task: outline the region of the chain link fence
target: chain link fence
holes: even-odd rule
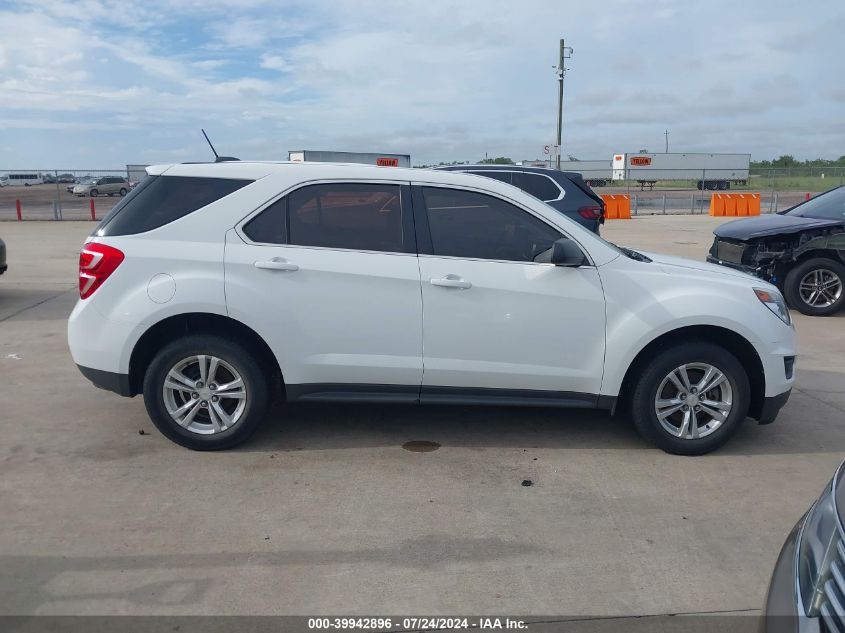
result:
[[[772,213],[785,210],[816,194],[845,184],[845,167],[803,167],[752,169],[740,178],[734,178],[723,170],[672,170],[638,171],[636,179],[614,180],[609,163],[607,169],[579,171],[597,194],[630,194],[632,215],[675,214],[708,214],[712,193],[761,193],[761,213]],[[124,169],[0,169],[0,220],[83,220],[100,219],[145,176],[144,165],[129,165]]]
[[[129,166],[123,170],[103,169],[0,169],[0,220],[85,220],[100,219],[145,176],[142,166]]]

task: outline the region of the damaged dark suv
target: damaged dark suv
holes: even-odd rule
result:
[[[723,224],[714,231],[715,239],[707,257],[708,262],[723,265],[759,276],[781,288],[789,304],[804,314],[815,316],[833,315],[845,305],[845,202],[845,186],[840,186],[778,214],[742,219]]]

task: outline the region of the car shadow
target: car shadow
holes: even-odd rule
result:
[[[433,442],[442,447],[549,449],[658,450],[639,437],[628,416],[622,413],[612,416],[606,411],[575,409],[479,406],[412,405],[348,403],[294,403],[276,405],[269,414],[265,425],[249,442],[232,450],[251,452],[328,450],[373,447],[400,447],[409,442]],[[845,413],[835,405],[797,388],[775,422],[769,425],[760,425],[748,418],[727,444],[713,454],[720,455],[753,455],[845,452]]]

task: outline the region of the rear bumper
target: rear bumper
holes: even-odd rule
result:
[[[116,393],[122,396],[129,397],[136,395],[131,388],[129,375],[105,371],[77,365],[81,373],[97,387],[109,391]]]

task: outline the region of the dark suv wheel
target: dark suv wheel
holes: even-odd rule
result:
[[[267,410],[269,394],[267,381],[263,371],[250,351],[236,342],[210,335],[194,335],[172,342],[159,351],[146,371],[143,387],[145,406],[156,427],[168,438],[185,447],[197,450],[216,450],[230,448],[247,440],[261,424]]]
[[[823,258],[815,258],[803,262],[791,270],[786,276],[784,283],[784,294],[790,305],[802,313],[811,316],[829,316],[839,311],[845,303],[845,293],[842,288],[845,284],[845,266],[831,259]]]
[[[651,360],[636,382],[631,400],[631,413],[638,432],[646,439],[669,453],[691,455],[707,453],[721,446],[737,429],[747,415],[749,404],[749,383],[747,375],[740,362],[724,348],[708,342],[689,342],[664,350]]]

